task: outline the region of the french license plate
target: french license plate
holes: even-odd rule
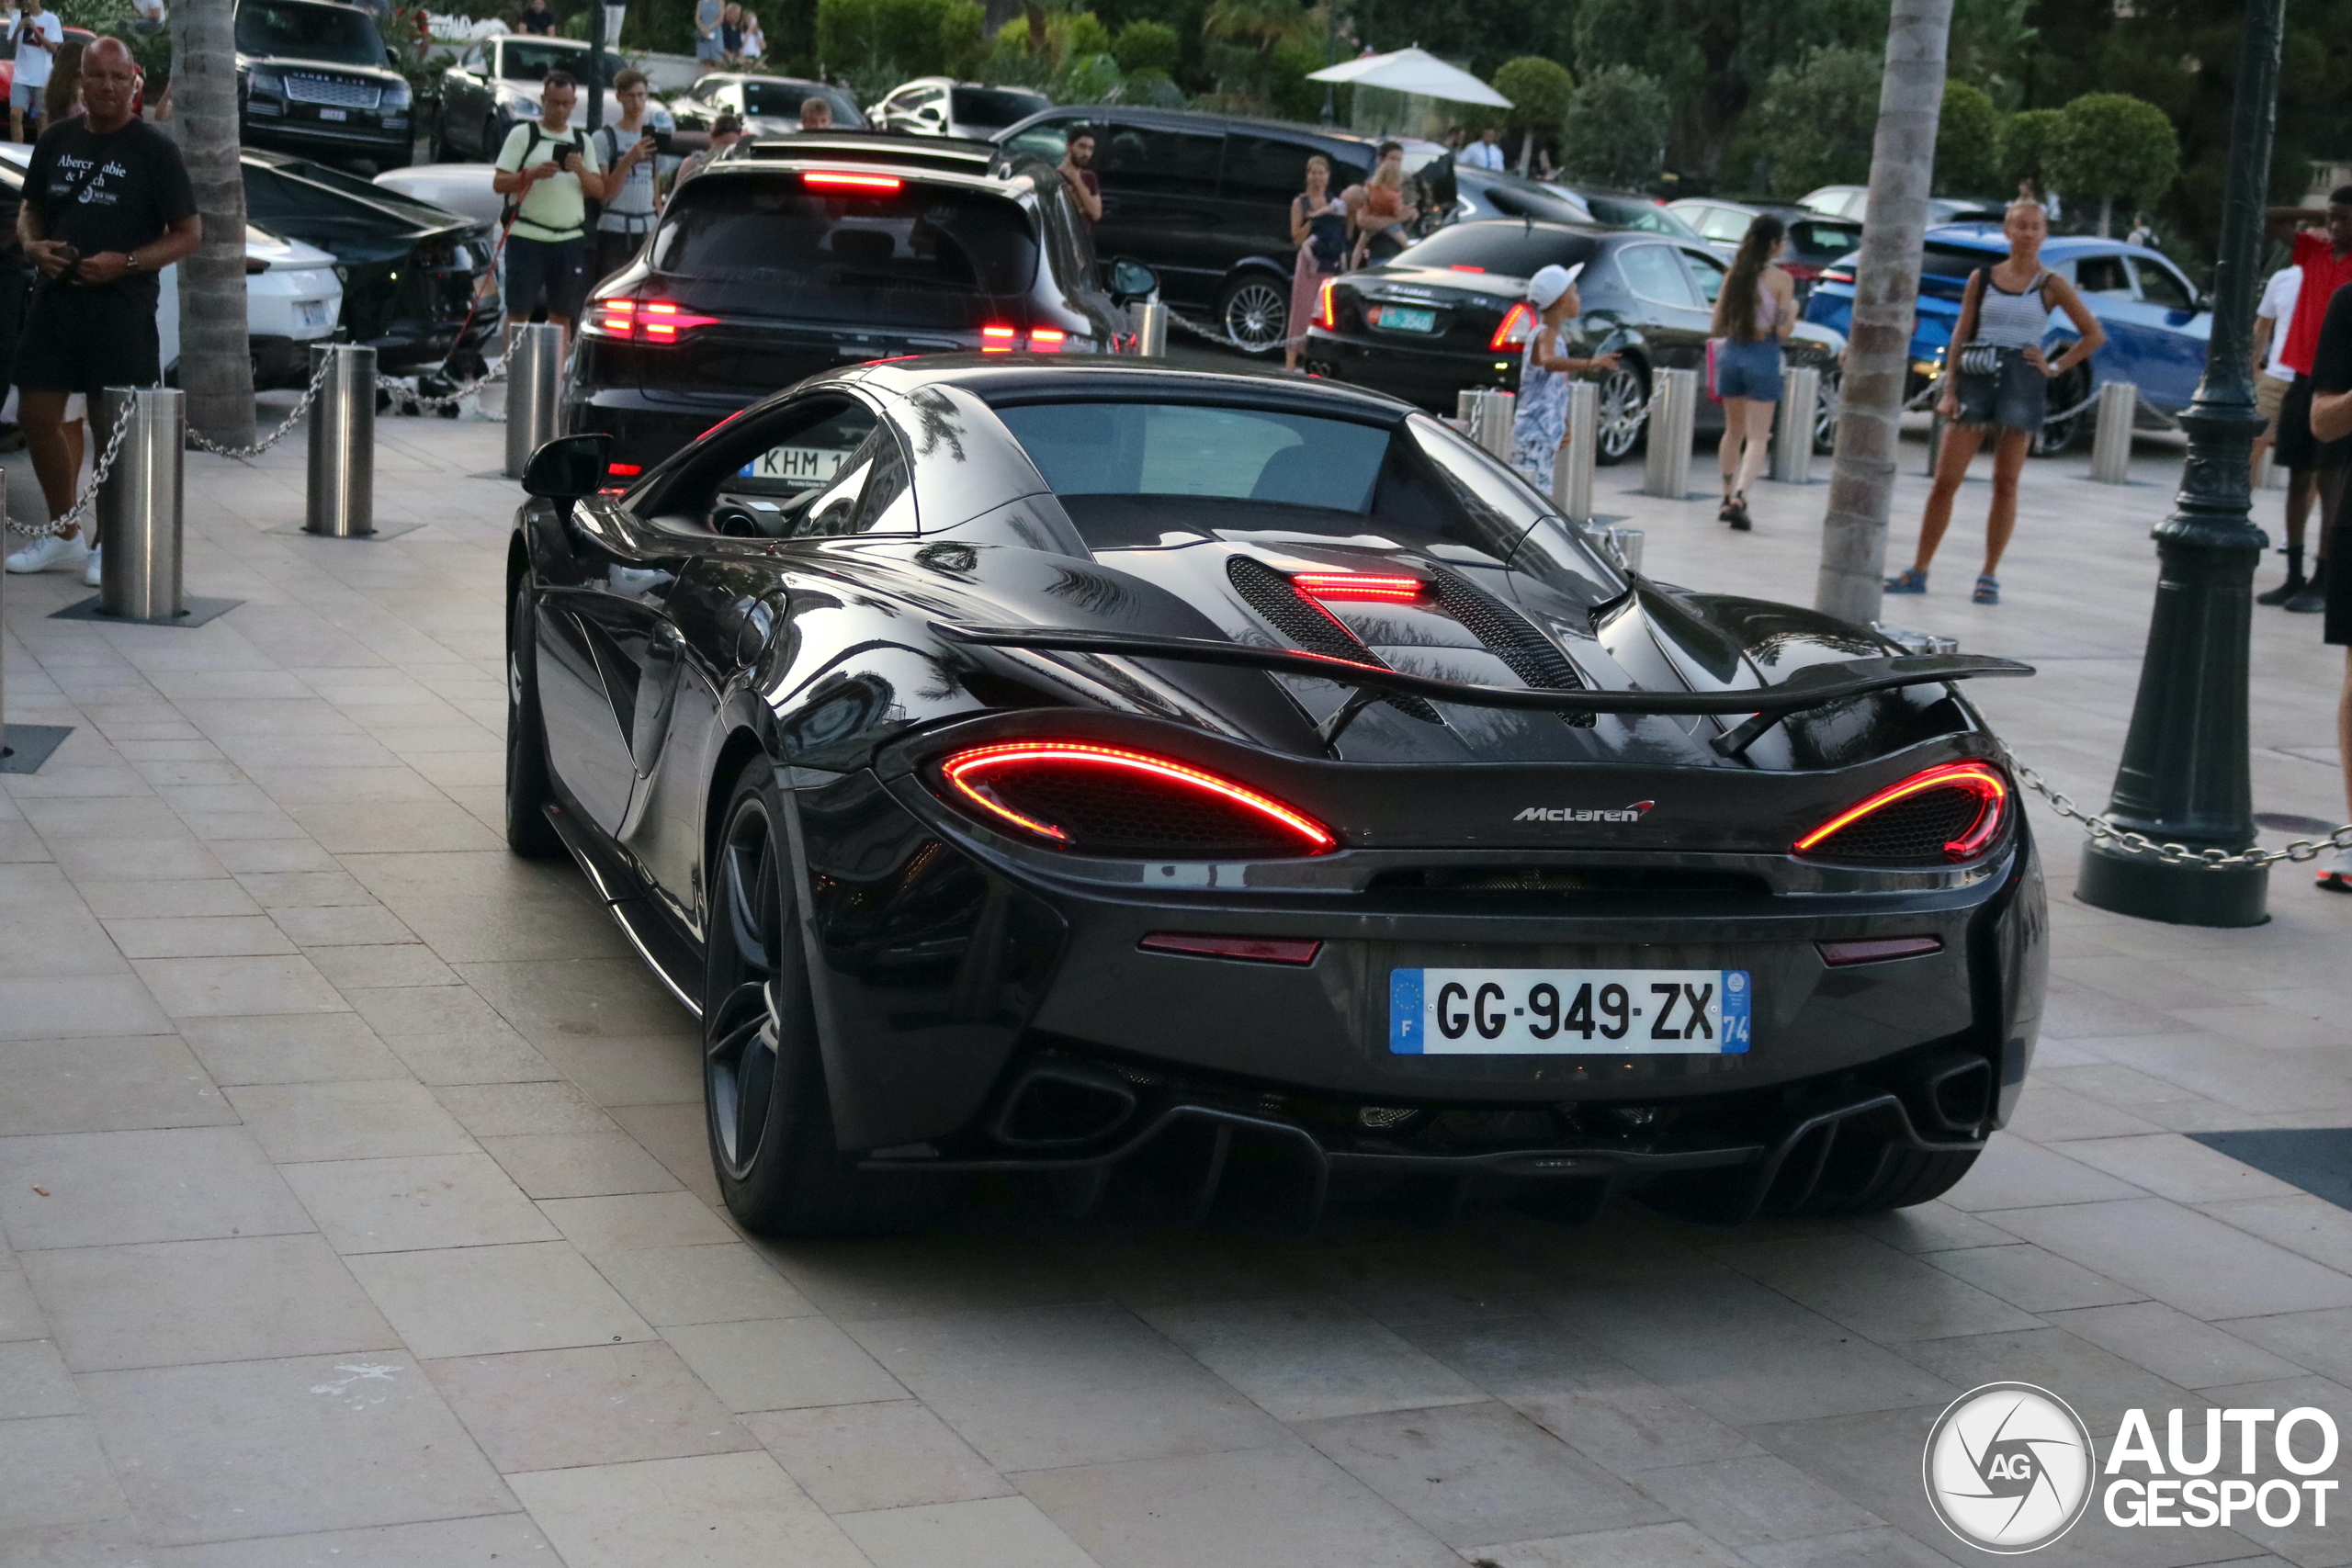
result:
[[[1394,1055],[1733,1055],[1748,1051],[1752,977],[1739,970],[1600,969],[1575,970],[1398,968],[1391,971],[1389,1047]]]
[[[811,485],[829,483],[852,450],[786,446],[767,450],[741,470],[741,476],[801,482]]]
[[[328,107],[321,107],[318,111],[318,116],[322,120],[335,121],[345,121],[348,119],[347,111],[339,108]]]
[[[1435,310],[1383,304],[1368,313],[1373,325],[1385,330],[1426,333],[1435,330],[1436,313]]]

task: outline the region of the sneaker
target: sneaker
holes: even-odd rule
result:
[[[2305,591],[2309,584],[2306,579],[2299,574],[2289,577],[2280,586],[2256,596],[2255,604],[2267,606],[2279,606],[2285,604]]]
[[[83,571],[83,581],[85,587],[97,588],[101,583],[101,566],[102,546],[89,547]]]
[[[1996,580],[1989,575],[1980,575],[1972,592],[1972,603],[1982,605],[1997,605],[1999,602],[1999,585]]]
[[[2321,863],[2316,871],[2316,886],[2321,890],[2352,894],[2352,849],[2338,850],[2332,858]]]
[[[1909,568],[1884,581],[1883,592],[1891,594],[1924,594],[1928,590],[1928,576],[1926,571],[1917,568]]]
[[[1753,527],[1745,495],[1736,495],[1727,504],[1730,515],[1726,519],[1733,531],[1750,531]]]
[[[14,573],[37,573],[62,567],[70,570],[80,566],[88,550],[78,536],[71,537],[52,535],[39,538],[6,558],[6,570]]]
[[[2305,585],[2295,596],[2286,601],[2284,607],[2290,614],[2319,614],[2326,610],[2327,597],[2325,585],[2318,581],[2312,581]]]

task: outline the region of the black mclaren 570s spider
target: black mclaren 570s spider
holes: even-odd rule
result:
[[[560,436],[534,457],[509,559],[508,837],[521,854],[575,857],[637,948],[703,1028],[710,1147],[727,1203],[753,1231],[843,1235],[918,1225],[973,1172],[1024,1172],[1056,1203],[1287,1227],[1346,1196],[1442,1219],[1465,1201],[1504,1201],[1573,1222],[1617,1190],[1695,1218],[1883,1210],[1945,1192],[2015,1106],[2036,1038],[2047,969],[2045,895],[2004,750],[1955,682],[2030,671],[1983,656],[1907,654],[1873,632],[1783,604],[1669,586],[1624,570],[1518,476],[1438,419],[1377,394],[1299,378],[1185,372],[1146,362],[974,355],[867,364],[820,376],[748,408],[642,474],[611,466],[608,435]]]

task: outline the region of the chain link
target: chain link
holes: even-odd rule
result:
[[[413,407],[419,414],[458,406],[485,388],[503,379],[507,372],[508,360],[503,356],[480,378],[458,387],[449,394],[433,395],[417,391],[414,379],[401,378],[379,383],[379,387],[390,395],[396,412]]]
[[[89,486],[65,513],[41,525],[7,518],[6,530],[34,538],[60,536],[79,529],[87,519],[102,486],[110,472],[133,421],[128,409],[124,416],[117,422],[95,464]]]
[[[1248,354],[1270,352],[1272,347],[1282,346],[1281,343],[1257,347],[1245,344],[1227,333],[1200,325],[1185,318],[1171,309],[1168,311],[1169,320],[1185,331],[1204,341]]]
[[[2020,784],[2045,799],[2059,816],[2080,824],[2090,840],[2108,843],[2126,852],[2153,854],[2165,865],[2198,864],[2212,870],[2243,866],[2264,867],[2284,862],[2309,863],[2329,850],[2352,850],[2352,823],[2337,828],[2324,840],[2301,839],[2278,851],[2252,849],[2235,854],[2220,849],[2197,850],[2177,842],[2160,842],[2136,831],[2123,829],[2078,807],[2067,795],[2052,788],[2037,771],[2022,763],[2005,747],[2003,755]]]
[[[230,446],[218,444],[192,427],[187,436],[188,446],[202,451],[224,457],[242,460],[256,457],[281,440],[301,421],[315,400],[334,362],[333,355],[322,355],[320,363],[292,412],[281,424],[253,445],[243,446]]]

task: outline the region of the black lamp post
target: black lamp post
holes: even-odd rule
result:
[[[2250,351],[2257,252],[2263,232],[2280,64],[2284,0],[2248,0],[2243,14],[2207,366],[2194,400],[2180,419],[2190,438],[2176,513],[2154,528],[2161,574],[2132,718],[2106,818],[2118,828],[2199,850],[2245,851],[2255,842],[2250,777],[2247,686],[2252,573],[2269,539],[2250,522],[2250,445],[2265,423],[2253,410]],[[2086,848],[2075,893],[2086,903],[2133,916],[2183,924],[2234,928],[2265,922],[2267,867],[2164,863],[2156,855],[2093,843]]]

